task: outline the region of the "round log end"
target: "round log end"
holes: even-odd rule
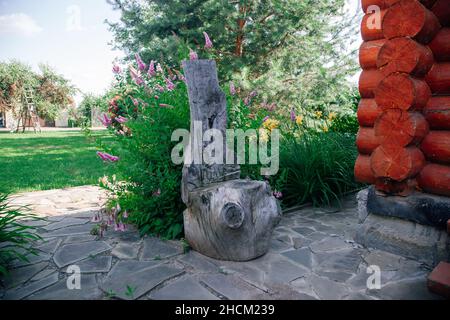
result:
[[[377,120],[374,129],[376,137],[380,143],[384,145],[390,145],[390,144],[402,147],[412,144],[418,144],[427,134],[429,130],[428,124],[424,117],[420,113],[414,112],[410,112],[399,109],[387,109]]]
[[[387,41],[380,50],[377,61],[377,66],[385,76],[398,72],[407,73],[420,77],[426,75],[433,65],[434,60],[432,51],[427,47],[421,45],[412,39],[403,37],[404,38],[397,38]]]
[[[437,17],[417,0],[402,0],[397,3],[388,9],[383,20],[383,34],[387,39],[391,39],[399,37],[411,37],[422,43],[429,43],[434,37],[441,27]]]
[[[221,215],[221,216],[224,222],[229,228],[234,229],[238,229],[242,226],[244,221],[245,215],[244,211],[242,207],[235,203],[228,203],[222,208]]]
[[[372,153],[371,160],[371,168],[376,178],[385,178],[397,181],[402,181],[415,176],[425,164],[425,159],[422,153],[418,148],[412,147],[406,147],[408,148],[390,145],[381,145]]]
[[[394,108],[405,110],[420,110],[426,105],[431,95],[430,89],[425,81],[414,78],[406,74],[392,74],[382,80],[374,91],[375,99],[378,106],[384,110]]]

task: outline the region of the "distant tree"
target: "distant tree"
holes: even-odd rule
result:
[[[107,98],[101,95],[97,95],[90,93],[84,95],[82,100],[78,108],[78,119],[81,124],[89,126],[92,124],[92,110],[97,109],[101,111],[106,111],[108,106]]]
[[[17,61],[10,62],[0,62],[0,107],[11,111],[16,119],[20,119],[22,124],[26,121],[28,114],[27,106],[25,97],[27,91],[31,91],[33,96],[33,101],[36,107],[36,111],[40,118],[54,120],[58,115],[60,111],[73,103],[73,96],[76,90],[67,79],[55,72],[51,67],[43,64],[39,66],[40,72],[36,73],[27,65]]]
[[[334,99],[341,91],[349,90],[346,86],[348,76],[355,71],[354,53],[347,50],[349,38],[358,31],[356,17],[349,17],[344,10],[345,0],[145,0],[108,0],[123,15],[119,23],[108,22],[115,35],[115,45],[129,53],[131,59],[134,53],[140,52],[145,62],[152,60],[163,61],[170,66],[178,66],[180,58],[186,58],[186,49],[180,52],[180,46],[202,52],[204,45],[203,32],[207,32],[213,41],[213,48],[207,52],[217,60],[221,79],[227,81],[233,78],[239,80],[246,93],[256,87],[260,89],[260,98],[276,100],[280,104],[297,103],[303,107],[318,108],[332,104],[340,99]]]

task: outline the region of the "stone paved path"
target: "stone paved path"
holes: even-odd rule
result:
[[[39,254],[30,258],[30,263],[16,263],[10,277],[2,280],[0,288],[0,299],[265,299],[439,299],[426,290],[426,276],[431,270],[421,263],[381,251],[364,249],[352,241],[357,222],[356,201],[352,198],[347,200],[340,211],[332,212],[317,208],[306,207],[301,209],[286,211],[280,224],[276,229],[269,254],[253,261],[240,263],[219,261],[205,257],[193,251],[184,253],[180,242],[162,240],[150,237],[140,238],[136,230],[130,229],[123,233],[108,231],[104,238],[99,239],[89,234],[94,225],[90,220],[106,197],[99,188],[87,186],[76,188],[29,193],[16,196],[15,203],[31,204],[36,212],[47,217],[46,221],[34,222],[44,240],[36,244]],[[367,265],[378,265],[381,270],[381,290],[368,290],[367,285]],[[81,269],[81,290],[67,290],[68,273],[74,264]]]

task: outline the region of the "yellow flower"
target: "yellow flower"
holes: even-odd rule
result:
[[[325,124],[322,128],[323,132],[328,132],[329,130],[328,126],[326,125]]]
[[[278,120],[270,119],[270,118],[263,122],[263,124],[264,128],[269,130],[270,131],[271,131],[279,126],[279,122]]]
[[[316,111],[315,114],[317,118],[321,118],[323,114],[322,111]]]
[[[328,120],[331,121],[333,121],[337,116],[338,115],[334,112],[330,112],[328,116]]]
[[[261,128],[259,130],[259,137],[260,141],[267,142],[268,142],[269,138],[268,130]]]
[[[303,122],[303,116],[299,115],[300,116],[296,116],[295,121],[297,125],[301,125]]]

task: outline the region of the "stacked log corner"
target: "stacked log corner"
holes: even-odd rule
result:
[[[362,6],[366,13],[362,21],[361,30],[363,42],[360,48],[359,58],[362,71],[359,82],[361,98],[358,110],[358,119],[360,127],[357,137],[357,146],[359,153],[355,166],[355,176],[358,181],[373,184],[378,190],[388,194],[405,195],[416,189],[435,194],[450,196],[450,0],[362,0]],[[374,14],[378,16],[381,28],[373,29]]]

